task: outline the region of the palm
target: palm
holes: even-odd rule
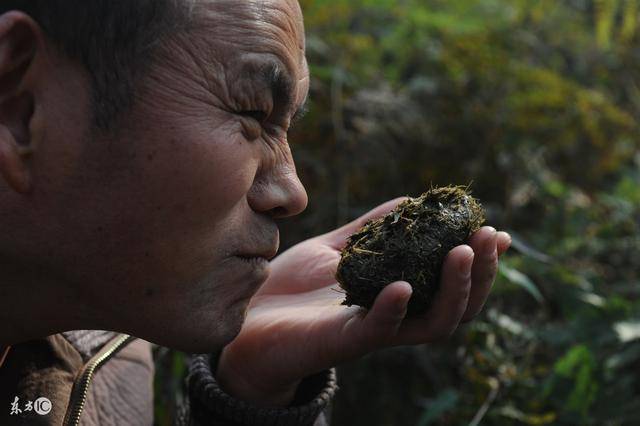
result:
[[[422,318],[404,319],[410,288],[406,283],[392,283],[382,291],[368,312],[355,306],[348,307],[341,304],[345,298],[334,277],[346,238],[371,218],[382,216],[402,200],[397,199],[385,203],[359,219],[339,229],[296,245],[271,261],[272,273],[250,302],[242,329],[238,337],[225,349],[221,362],[226,368],[244,376],[254,386],[267,383],[274,389],[290,386],[308,375],[380,347],[428,342],[451,334],[461,321],[468,320],[479,312],[487,296],[495,275],[498,255],[509,247],[508,235],[484,227],[471,238],[470,247],[460,246],[451,251],[443,267],[441,288],[430,310]]]
[[[334,277],[340,257],[340,252],[338,248],[330,246],[325,236],[322,236],[308,240],[293,247],[273,260],[271,264],[272,271],[268,279],[259,289],[254,298],[271,295],[304,293],[322,288],[338,288]],[[336,291],[330,290],[337,298],[341,295]]]
[[[269,348],[277,348],[278,365],[287,366],[286,371],[269,368],[274,380],[292,381],[297,377],[303,377],[313,371],[319,371],[351,355],[343,340],[344,330],[350,319],[357,318],[360,312],[359,308],[341,305],[344,296],[334,278],[340,255],[339,250],[327,244],[325,239],[315,238],[297,245],[281,255],[272,262],[272,273],[251,301],[241,334],[234,343],[245,341],[247,352],[263,357]]]

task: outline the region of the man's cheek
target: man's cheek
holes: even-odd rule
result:
[[[257,167],[257,163],[250,154],[246,153],[244,147],[234,147],[229,144],[219,144],[219,146],[206,147],[202,145],[191,147],[189,152],[173,154],[169,152],[166,167],[156,169],[156,177],[150,183],[162,198],[170,198],[188,204],[194,204],[199,203],[203,205],[214,202],[218,206],[233,205],[245,195],[252,183]],[[212,139],[211,145],[218,144]]]

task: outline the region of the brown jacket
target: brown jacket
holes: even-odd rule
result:
[[[143,340],[112,332],[94,331],[78,331],[58,334],[12,346],[0,370],[0,425],[61,425],[71,424],[94,425],[149,425],[153,423],[153,383],[154,367],[150,344]]]
[[[0,370],[0,426],[21,425],[153,425],[153,385],[154,367],[150,342],[114,332],[84,330],[62,333],[12,346]],[[214,376],[215,354],[193,356],[189,366],[189,374],[185,381],[186,400],[177,402],[181,405],[176,423],[182,425],[256,426],[265,424],[287,426],[322,426],[327,424],[323,413],[337,388],[333,369],[304,380],[292,407],[266,410],[251,406],[228,395],[217,386]]]

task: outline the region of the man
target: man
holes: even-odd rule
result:
[[[148,424],[152,421],[151,392],[152,368],[148,342],[205,355],[193,357],[181,421],[196,424],[322,424],[322,412],[336,388],[331,366],[383,347],[430,342],[447,336],[481,310],[495,276],[498,255],[508,248],[509,236],[486,227],[449,254],[443,268],[441,290],[424,318],[403,320],[412,287],[403,282],[389,283],[370,310],[341,306],[333,277],[345,238],[368,219],[389,212],[401,199],[390,201],[344,227],[299,244],[271,261],[278,249],[278,232],[274,219],[296,215],[306,208],[307,194],[297,177],[286,132],[308,97],[309,81],[301,10],[295,0],[138,0],[134,1],[6,0],[0,6],[0,257],[2,280],[0,352],[6,356],[0,370],[0,424]]]

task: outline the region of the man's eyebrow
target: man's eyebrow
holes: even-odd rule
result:
[[[294,89],[294,82],[288,70],[282,64],[277,61],[270,61],[259,65],[258,71],[247,70],[243,73],[245,77],[257,80],[266,88],[271,92],[274,108],[280,109],[282,114],[290,112],[297,107],[291,119],[291,124],[293,124],[301,119],[308,111],[308,95],[301,106],[294,105],[295,100]]]
[[[286,68],[275,62],[270,62],[263,67],[260,73],[260,77],[270,90],[275,104],[290,106],[294,99],[293,89],[294,87],[293,80]]]

